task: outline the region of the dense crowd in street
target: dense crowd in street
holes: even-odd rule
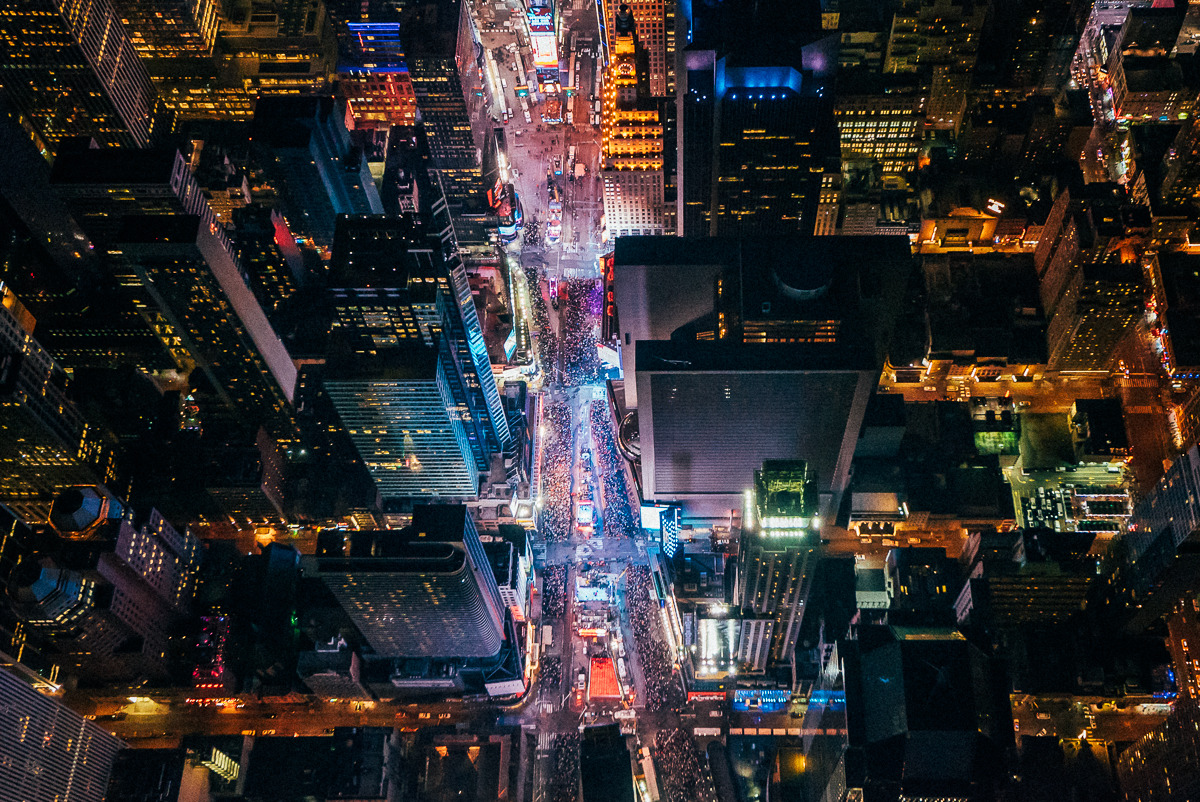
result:
[[[532,330],[536,337],[536,356],[542,376],[555,377],[557,354],[557,339],[551,329],[546,301],[542,293],[540,284],[543,271],[531,261],[527,261],[523,266],[531,306]]]
[[[558,689],[562,680],[562,662],[560,657],[555,655],[542,657],[540,664],[540,675],[541,687],[544,689]]]
[[[678,708],[684,701],[682,689],[674,674],[674,663],[668,647],[658,637],[660,626],[658,605],[651,597],[649,568],[641,565],[630,565],[626,573],[627,590],[626,597],[631,626],[634,634],[639,663],[646,686],[645,707],[651,711],[665,710]]]
[[[579,794],[580,749],[581,737],[578,731],[556,735],[554,741],[554,763],[548,783],[549,792],[546,796],[547,802],[577,802]]]
[[[601,378],[601,366],[596,346],[595,331],[602,300],[602,287],[598,280],[571,279],[567,281],[567,303],[562,312],[562,341],[559,346],[563,349],[563,383],[567,386],[578,386],[598,383]]]
[[[542,446],[542,475],[539,499],[542,506],[540,511],[541,531],[548,542],[565,542],[570,536],[573,524],[573,514],[571,496],[572,442],[570,409],[568,405],[560,403],[549,403],[544,408],[542,421],[546,430]]]
[[[548,565],[541,571],[542,581],[542,600],[541,604],[542,618],[554,620],[559,618],[566,612],[567,584],[567,566],[555,565]]]
[[[603,500],[604,506],[603,535],[610,538],[633,538],[640,532],[640,511],[635,515],[628,489],[624,460],[617,448],[613,424],[607,404],[593,401],[590,405],[590,423],[596,448],[597,467],[603,484]]]
[[[694,739],[689,733],[680,729],[664,729],[657,732],[655,737],[654,754],[659,780],[665,786],[666,798],[701,802],[716,801],[715,789],[707,761],[702,759]]]

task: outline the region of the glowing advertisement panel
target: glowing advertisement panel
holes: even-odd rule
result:
[[[555,35],[551,32],[544,34],[531,34],[531,42],[535,67],[558,67],[558,61]]]
[[[554,29],[553,14],[552,10],[548,8],[540,8],[528,12],[528,21],[531,32],[536,33],[548,32],[553,33]]]

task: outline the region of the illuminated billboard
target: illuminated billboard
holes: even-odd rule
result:
[[[540,67],[549,67],[558,68],[557,44],[555,35],[552,31],[545,34],[533,33],[530,38],[535,66]]]
[[[551,9],[547,8],[537,8],[529,11],[528,16],[529,26],[532,33],[550,32],[554,33],[553,13]]]
[[[648,530],[657,531],[661,530],[661,518],[663,511],[667,508],[653,505],[642,505],[640,509],[641,527]]]

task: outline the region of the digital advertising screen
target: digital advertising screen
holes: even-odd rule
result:
[[[558,67],[558,60],[555,36],[552,32],[548,34],[537,34],[531,35],[531,43],[533,51],[534,64],[539,67]]]

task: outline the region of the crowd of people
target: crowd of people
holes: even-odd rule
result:
[[[560,618],[566,612],[567,588],[567,567],[560,565],[548,565],[541,571],[542,581],[542,597],[541,610],[543,620],[554,620]]]
[[[542,474],[540,496],[541,507],[540,514],[542,533],[548,542],[564,542],[570,537],[573,521],[571,495],[572,453],[571,418],[569,405],[560,403],[548,403],[543,410],[542,422],[546,430],[542,444]]]
[[[579,794],[580,749],[581,737],[578,731],[554,735],[554,763],[548,783],[549,792],[546,796],[547,802],[577,802]]]
[[[642,565],[630,565],[626,572],[627,604],[639,662],[645,682],[646,708],[651,711],[675,709],[684,703],[683,691],[675,676],[674,662],[669,647],[660,639],[659,605],[651,598],[649,569]]]
[[[716,801],[715,788],[707,761],[701,758],[695,739],[683,729],[663,729],[656,733],[654,745],[654,756],[658,771],[659,782],[665,785],[666,797],[670,799],[684,799],[696,802]]]
[[[597,348],[595,329],[598,319],[598,309],[602,299],[602,287],[598,280],[571,279],[566,282],[567,292],[567,303],[562,312],[561,342],[563,369],[562,382],[568,386],[579,386],[597,383],[603,376]]]
[[[531,305],[532,329],[536,336],[536,355],[542,375],[553,378],[556,369],[557,351],[557,340],[550,326],[548,308],[541,290],[542,269],[531,260],[527,260],[523,267],[529,297]]]
[[[630,496],[623,457],[618,450],[613,423],[606,404],[594,401],[590,406],[590,421],[593,437],[596,444],[596,455],[597,467],[603,483],[604,510],[603,533],[606,538],[633,538],[640,532],[640,512],[635,515]]]
[[[540,665],[540,679],[542,689],[553,689],[556,691],[560,686],[562,679],[562,662],[560,657],[556,655],[550,655],[541,658]]]

